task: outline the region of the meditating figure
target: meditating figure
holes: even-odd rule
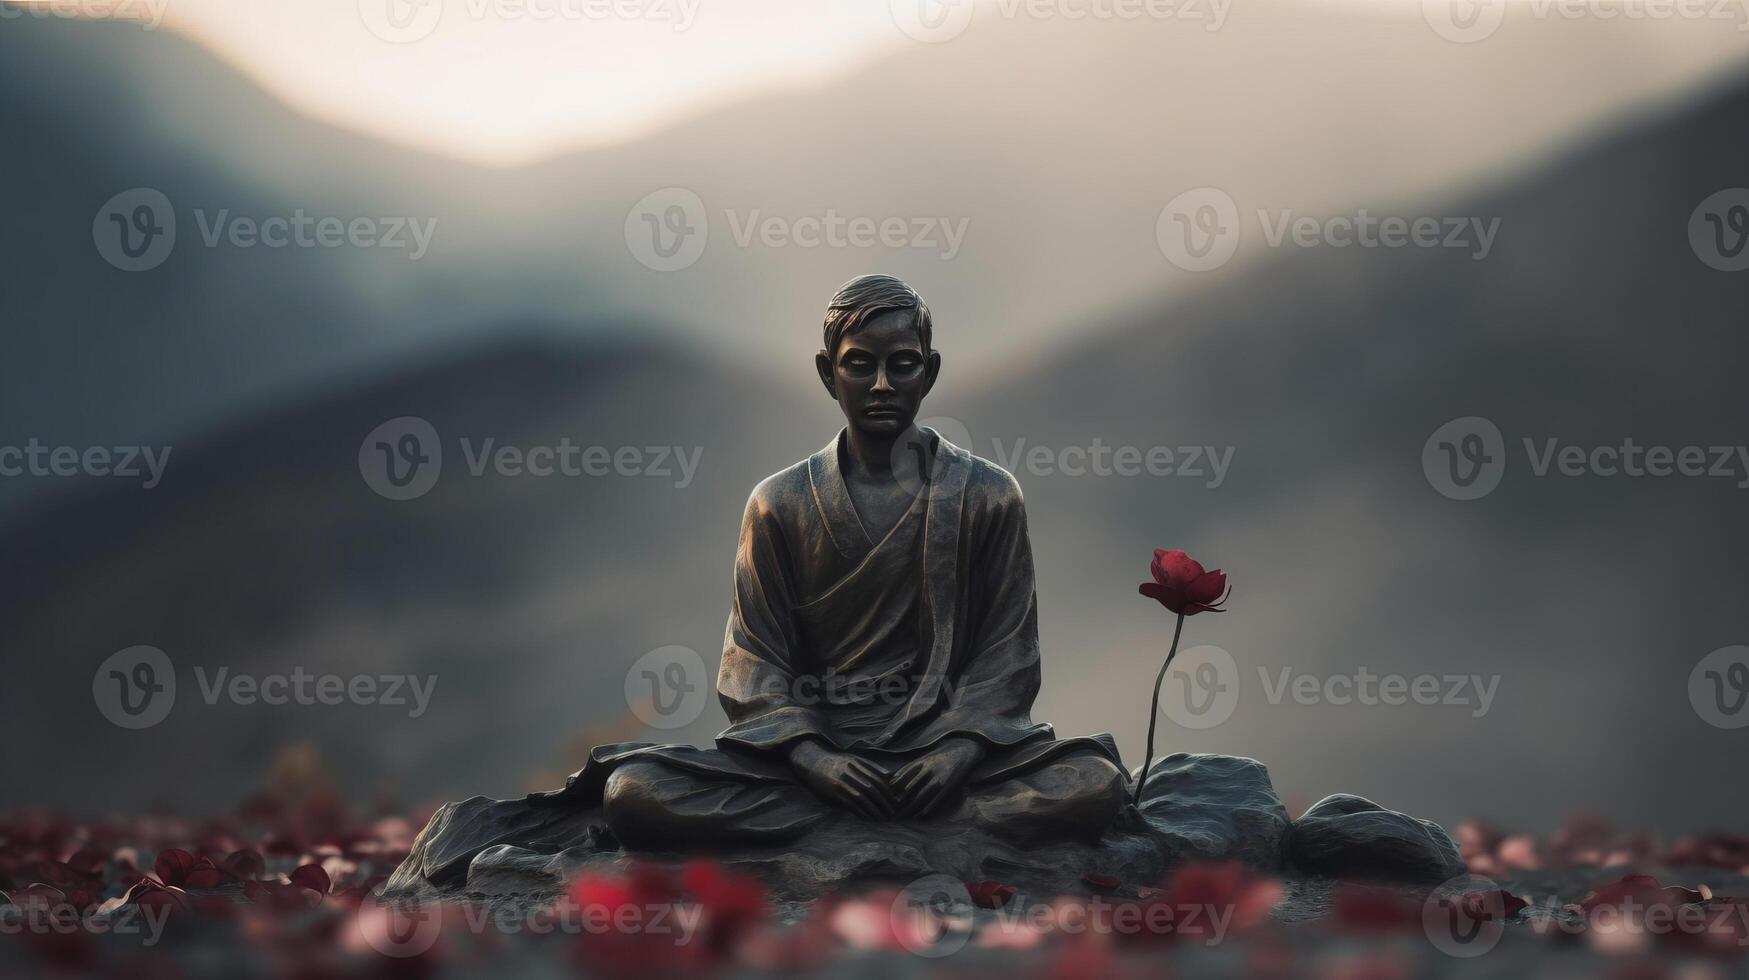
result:
[[[717,684],[730,723],[712,748],[634,743],[597,747],[583,770],[548,800],[603,804],[606,824],[628,848],[693,849],[719,842],[789,841],[830,818],[885,822],[937,817],[970,823],[1020,844],[1097,839],[1123,807],[1127,780],[1110,735],[1059,740],[1030,714],[1041,680],[1033,565],[1021,492],[1012,475],[914,423],[941,370],[929,309],[913,288],[893,277],[870,275],[846,283],[830,301],[816,364],[820,380],[848,422],[824,449],[759,483],[746,506],[734,567],[734,592]]]

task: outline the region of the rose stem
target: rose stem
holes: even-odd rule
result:
[[[1169,653],[1158,673],[1154,684],[1147,738],[1147,754],[1139,776],[1132,804],[1139,808],[1143,789],[1150,774],[1149,769],[1153,758],[1160,689],[1165,675],[1176,653],[1185,617],[1183,613],[1179,612]]]

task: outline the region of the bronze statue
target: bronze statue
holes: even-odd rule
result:
[[[823,450],[759,483],[745,508],[718,687],[730,724],[711,749],[635,742],[599,746],[562,790],[505,801],[476,797],[439,808],[384,891],[413,898],[429,890],[538,891],[630,849],[648,854],[703,850],[770,875],[786,893],[798,896],[898,875],[946,874],[966,882],[1001,877],[1044,895],[1076,892],[1089,872],[1151,882],[1186,860],[1236,860],[1265,871],[1436,882],[1464,871],[1457,845],[1439,826],[1349,795],[1330,796],[1292,823],[1260,762],[1231,756],[1175,753],[1154,762],[1141,797],[1123,821],[1128,783],[1111,735],[1059,740],[1030,714],[1041,680],[1032,558],[1020,489],[1011,475],[913,422],[940,373],[929,309],[911,287],[889,276],[864,276],[843,286],[829,304],[817,372],[848,424]]]
[[[823,450],[759,483],[746,506],[735,562],[733,603],[726,632],[717,690],[731,723],[711,748],[630,743],[599,747],[566,787],[545,800],[603,804],[606,823],[624,844],[670,850],[715,842],[780,841],[797,837],[839,811],[873,822],[940,816],[976,825],[1016,843],[1097,839],[1123,807],[1128,782],[1111,735],[1061,740],[1029,715],[1041,680],[1032,558],[1020,488],[1009,473],[914,424],[940,370],[929,309],[912,287],[893,277],[870,274],[846,283],[830,301],[816,370],[848,424]]]

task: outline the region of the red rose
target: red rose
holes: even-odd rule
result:
[[[1205,571],[1202,565],[1180,550],[1156,550],[1149,569],[1154,581],[1141,584],[1138,589],[1139,594],[1156,600],[1171,612],[1186,616],[1205,611],[1225,611],[1217,607],[1229,596],[1226,576],[1221,570]]]

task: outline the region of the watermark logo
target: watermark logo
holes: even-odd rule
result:
[[[703,253],[709,238],[709,219],[704,203],[696,192],[683,187],[668,187],[647,194],[630,209],[623,224],[627,248],[638,262],[653,271],[670,272],[686,269],[696,263]]]
[[[161,649],[147,645],[139,645],[123,649],[106,658],[95,670],[92,681],[93,701],[106,719],[121,728],[135,730],[154,727],[168,716],[176,700],[176,677],[171,660]]]
[[[1644,22],[1679,20],[1734,21],[1739,31],[1749,29],[1749,5],[1742,0],[1525,0],[1517,4],[1515,13],[1538,21],[1551,19]],[[1436,34],[1449,41],[1464,44],[1480,42],[1494,35],[1503,24],[1508,11],[1509,0],[1422,0],[1423,17]]]
[[[1156,225],[1156,239],[1161,250],[1172,264],[1185,271],[1200,272],[1216,269],[1228,262],[1236,251],[1240,234],[1238,208],[1232,197],[1219,188],[1203,187],[1181,193],[1168,202],[1159,214]]]
[[[422,40],[435,32],[443,17],[443,0],[358,0],[358,10],[362,21],[372,34],[389,43],[406,44]]]
[[[651,650],[637,659],[627,671],[624,683],[625,700],[632,713],[649,727],[664,730],[681,728],[697,720],[706,706],[711,687],[703,658],[695,651],[685,646],[671,645]]]
[[[939,216],[878,216],[845,214],[830,206],[822,211],[795,216],[772,214],[760,208],[722,210],[735,248],[795,249],[910,249],[934,251],[945,262],[959,255],[969,227],[970,218]],[[623,228],[627,250],[641,264],[656,272],[672,272],[688,268],[700,260],[710,239],[710,220],[703,200],[688,188],[670,187],[649,193],[628,211]]]
[[[0,477],[48,477],[69,478],[79,476],[141,480],[142,489],[155,489],[162,481],[173,447],[133,446],[50,446],[33,437],[25,445],[0,446]]]
[[[891,467],[897,481],[911,496],[933,501],[945,491],[935,479],[931,467],[931,456],[922,439],[897,440],[892,449]],[[919,430],[928,428],[953,445],[968,451],[972,450],[972,437],[966,426],[954,417],[936,416],[917,420],[915,424]]]
[[[890,0],[889,7],[894,23],[902,33],[914,40],[926,43],[943,43],[959,37],[971,24],[975,12],[976,0]]]
[[[209,707],[226,700],[235,705],[353,705],[409,707],[408,717],[420,718],[430,705],[437,681],[436,675],[420,676],[397,674],[343,676],[311,673],[300,665],[287,674],[252,675],[221,667],[210,673],[198,665],[193,668],[201,699]],[[174,663],[160,648],[144,645],[122,649],[104,660],[92,675],[93,700],[104,717],[121,728],[139,730],[160,724],[174,708],[178,687]]]
[[[1205,31],[1217,31],[1225,24],[1232,0],[992,0],[984,5],[985,12],[1000,19],[1010,21],[1023,18],[1040,21],[1082,22],[1179,21],[1202,24]],[[978,4],[973,0],[890,0],[890,9],[895,24],[908,38],[927,43],[942,43],[960,37],[971,24]]]
[[[413,416],[402,416],[382,423],[370,432],[361,444],[358,457],[360,471],[367,486],[383,497],[397,501],[416,499],[429,492],[437,482],[442,470],[442,446],[436,430],[427,420]]]
[[[1261,666],[1257,670],[1267,703],[1278,706],[1289,700],[1301,706],[1329,705],[1338,706],[1455,706],[1469,708],[1472,718],[1483,718],[1490,710],[1501,680],[1501,675],[1463,674],[1419,674],[1411,676],[1390,672],[1376,673],[1363,665],[1352,673],[1311,674],[1295,672],[1292,666],[1281,667],[1272,678],[1270,668]]]
[[[441,936],[444,925],[439,908],[412,900],[385,902],[376,895],[368,895],[359,906],[352,922],[359,935],[370,948],[383,955],[395,958],[407,958],[420,955],[430,950]]]
[[[927,958],[940,958],[954,954],[964,947],[971,937],[975,913],[969,892],[962,881],[944,874],[934,874],[912,881],[895,897],[890,908],[892,932],[902,946],[913,954]]]
[[[81,907],[70,902],[53,900],[42,894],[19,889],[11,894],[12,902],[0,906],[0,935],[50,935],[67,936],[79,934],[137,937],[140,945],[148,948],[158,945],[171,910],[169,905],[144,905],[129,903],[102,914],[89,906]]]
[[[228,207],[212,212],[196,207],[193,214],[201,245],[208,249],[227,248],[375,248],[406,251],[409,261],[420,261],[428,252],[437,231],[438,218],[314,216],[299,208],[288,215],[274,215],[261,219],[232,213]],[[154,188],[134,188],[109,198],[93,218],[92,237],[99,255],[114,267],[129,272],[148,272],[166,261],[177,243],[177,215],[168,197]]]
[[[1026,437],[988,439],[988,444],[976,442],[965,424],[951,417],[940,416],[918,420],[917,426],[931,428],[958,447],[992,461],[1011,474],[1033,478],[1169,478],[1199,480],[1206,489],[1218,489],[1226,479],[1236,451],[1234,446],[1192,445],[1161,445],[1143,446],[1107,442],[1099,437],[1062,444],[1035,443]],[[923,444],[901,441],[892,448],[891,462],[898,481],[914,496],[931,495],[936,491],[927,484],[932,475],[923,466],[927,454]]]
[[[1716,192],[1700,202],[1691,214],[1687,226],[1689,241],[1696,256],[1709,267],[1722,272],[1739,272],[1749,268],[1749,188],[1731,188]]]
[[[466,474],[474,479],[493,475],[504,478],[597,477],[610,476],[671,479],[676,490],[690,487],[702,461],[703,447],[581,445],[566,437],[555,444],[518,445],[500,442],[496,437],[475,438],[462,436],[457,441]],[[415,499],[430,491],[441,475],[444,457],[440,438],[432,424],[416,416],[403,416],[383,423],[366,436],[359,449],[359,469],[366,485],[384,498],[400,501]]]
[[[174,209],[166,195],[154,188],[142,187],[124,191],[113,196],[100,207],[93,220],[92,235],[98,254],[113,267],[126,272],[143,272],[156,268],[168,259],[176,243],[176,217]]]
[[[1240,698],[1240,678],[1237,662],[1229,652],[1217,646],[1203,645],[1180,650],[1165,682],[1161,710],[1174,723],[1186,729],[1199,730],[1214,728],[1228,720],[1237,708]]]
[[[1499,217],[1378,215],[1366,208],[1322,218],[1297,212],[1292,208],[1258,209],[1254,215],[1266,247],[1396,249],[1407,248],[1467,250],[1472,261],[1487,259],[1495,243],[1501,222]],[[1156,240],[1162,252],[1174,266],[1189,272],[1207,272],[1221,267],[1233,258],[1243,236],[1241,216],[1232,197],[1219,188],[1206,187],[1184,192],[1168,202],[1156,221]]]
[[[1424,444],[1422,458],[1424,475],[1432,487],[1445,497],[1455,500],[1472,500],[1488,495],[1497,487],[1503,477],[1506,461],[1503,437],[1497,426],[1486,418],[1472,416],[1455,419],[1439,427]]]
[[[1504,934],[1506,917],[1505,900],[1499,886],[1488,879],[1476,876],[1462,875],[1442,883],[1431,891],[1423,903],[1422,922],[1425,935],[1435,948],[1452,957],[1471,958],[1485,954],[1497,945]]]
[[[1456,43],[1475,43],[1487,38],[1497,31],[1504,21],[1507,10],[1507,0],[1422,0],[1423,18],[1440,37]]]
[[[543,24],[558,21],[580,22],[637,21],[668,24],[675,33],[685,32],[695,23],[702,0],[459,0],[447,0],[450,9],[475,22],[532,20]],[[382,40],[398,45],[420,41],[432,35],[446,15],[445,0],[359,0],[359,16],[369,31]]]
[[[1688,681],[1688,693],[1691,704],[1698,715],[1709,724],[1720,729],[1738,729],[1749,725],[1749,646],[1735,645],[1715,650],[1700,660],[1691,672]]]
[[[26,16],[41,18],[54,17],[66,19],[93,20],[125,20],[139,23],[144,31],[154,31],[160,26],[169,4],[169,0],[34,0],[17,0],[17,2],[0,3],[0,21],[11,20]]]
[[[1521,440],[1530,475],[1537,478],[1549,477],[1708,478],[1731,480],[1736,489],[1749,489],[1749,445],[1667,445],[1639,443],[1627,436],[1618,444],[1578,445],[1553,437],[1526,437]],[[1506,467],[1505,444],[1496,425],[1482,417],[1465,417],[1448,422],[1434,432],[1423,446],[1422,459],[1424,476],[1439,493],[1453,500],[1472,500],[1487,495],[1497,487]]]

